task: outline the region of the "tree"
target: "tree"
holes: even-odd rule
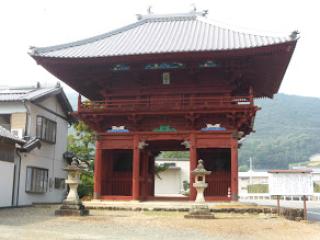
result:
[[[76,123],[72,126],[72,132],[68,136],[68,151],[73,152],[79,160],[89,162],[89,172],[81,175],[81,179],[82,183],[79,185],[78,189],[79,197],[87,196],[92,197],[93,193],[93,174],[94,164],[95,146],[94,148],[95,135],[93,131],[84,123],[80,121]]]

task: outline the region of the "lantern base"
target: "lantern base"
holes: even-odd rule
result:
[[[68,203],[64,202],[60,209],[56,210],[55,213],[56,216],[88,216],[89,214],[89,210],[85,208],[85,206],[80,203],[75,203],[73,204],[69,202]]]
[[[214,219],[215,217],[210,211],[208,205],[204,204],[194,204],[191,208],[188,214],[183,217],[188,218],[205,219]]]

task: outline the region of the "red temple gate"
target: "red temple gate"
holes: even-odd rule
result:
[[[78,111],[73,114],[97,132],[95,168],[94,173],[94,196],[99,199],[110,199],[145,200],[154,198],[154,166],[156,156],[162,151],[190,151],[190,170],[195,169],[198,159],[203,159],[205,168],[213,172],[207,179],[209,186],[205,193],[206,200],[236,200],[238,191],[238,141],[247,135],[252,131],[255,114],[258,109],[254,104],[254,98],[271,97],[278,91],[298,38],[297,31],[286,37],[271,37],[238,32],[208,22],[205,18],[206,13],[193,12],[184,14],[141,16],[138,22],[105,34],[77,42],[45,48],[33,48],[31,55],[38,63],[79,92]],[[189,200],[195,199],[195,190],[191,185]],[[81,94],[89,99],[82,102]]]

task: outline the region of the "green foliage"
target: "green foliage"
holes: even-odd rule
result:
[[[189,151],[165,151],[161,152],[161,153],[159,157],[162,158],[189,158]]]
[[[190,190],[190,185],[188,181],[184,180],[183,183],[183,189],[186,193],[187,192]]]
[[[157,178],[161,180],[162,178],[160,177],[160,173],[165,171],[167,170],[169,166],[164,164],[155,164],[155,174]]]
[[[248,193],[267,193],[269,192],[268,185],[269,184],[250,184],[252,185],[248,185],[247,188]]]
[[[253,165],[254,169],[286,169],[290,163],[304,162],[309,160],[310,156],[320,152],[320,99],[308,97],[292,96],[281,94],[277,94],[273,100],[266,99],[255,101],[263,109],[257,112],[254,128],[257,132],[247,136],[239,153],[239,165],[249,167],[249,158],[253,156]]]
[[[79,185],[78,190],[79,197],[81,198],[85,196],[89,196],[92,197],[93,195],[93,189],[94,183],[93,176],[93,172],[89,172],[91,173],[81,175],[81,179],[82,183]]]
[[[95,159],[94,158],[94,140],[95,136],[93,131],[84,123],[80,121],[80,122],[76,123],[72,126],[74,131],[73,130],[74,133],[68,135],[68,151],[75,153],[78,158],[83,161],[87,161]]]
[[[320,183],[315,183],[314,181],[314,192],[316,193],[320,193]]]
[[[92,130],[86,125],[82,122],[79,122],[73,125],[73,133],[68,135],[68,151],[72,152],[82,161],[89,162],[89,173],[81,175],[81,179],[82,183],[78,186],[78,193],[80,198],[84,196],[93,196],[93,173],[94,165],[93,158],[94,160],[95,151],[94,144],[95,136]]]

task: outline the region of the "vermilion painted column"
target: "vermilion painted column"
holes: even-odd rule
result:
[[[142,153],[142,165],[143,163],[142,170],[142,187],[143,185],[142,194],[142,198],[144,201],[147,197],[148,193],[148,185],[149,187],[148,181],[148,177],[149,159],[149,155],[148,151],[144,150]]]
[[[94,199],[99,199],[101,195],[102,185],[102,153],[101,144],[98,139],[96,142],[96,145],[95,159],[94,166]]]
[[[231,146],[231,200],[236,201],[238,200],[238,143],[237,139],[232,139]]]
[[[140,156],[139,143],[139,139],[138,135],[134,135],[133,142],[133,162],[132,185],[132,196],[133,200],[139,200],[140,196],[140,183],[139,179],[140,173]]]
[[[190,172],[190,200],[195,200],[196,196],[196,191],[194,187],[193,186],[194,181],[194,177],[191,173],[191,171],[192,171],[196,168],[197,164],[197,154],[196,141],[196,137],[194,133],[193,132],[190,136]]]

